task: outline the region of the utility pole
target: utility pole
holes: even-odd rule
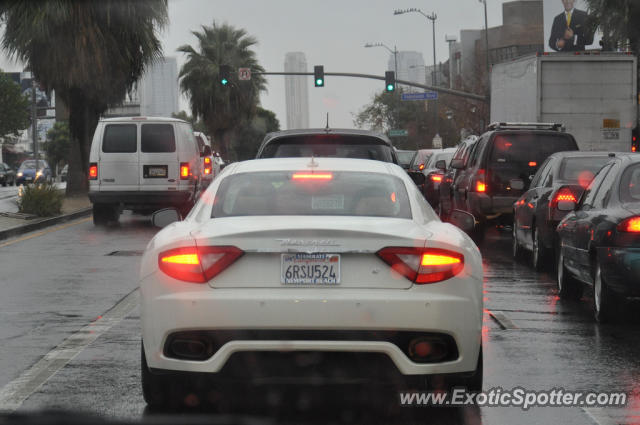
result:
[[[435,88],[437,85],[437,73],[438,71],[436,59],[436,48],[435,27],[435,23],[437,16],[433,11],[430,15],[426,15],[427,19],[432,20],[433,40],[433,60],[432,83]],[[436,137],[439,133],[439,128],[438,101],[436,98],[434,101],[435,127],[435,131]]]
[[[31,113],[32,125],[32,138],[34,146],[34,155],[36,163],[34,181],[37,179],[37,174],[39,170],[38,163],[38,146],[37,123],[37,116],[36,93],[36,83],[32,72],[32,109]]]

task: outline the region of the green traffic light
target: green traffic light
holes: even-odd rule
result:
[[[226,85],[228,84],[228,80],[225,78],[224,77],[221,81],[222,85]]]
[[[316,85],[319,86],[323,86],[324,82],[323,83],[323,79],[317,79],[316,81]]]
[[[394,91],[394,85],[392,84],[388,84],[387,87],[387,91],[389,92]]]

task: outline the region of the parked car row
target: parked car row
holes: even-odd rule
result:
[[[494,223],[504,227],[511,226],[513,256],[518,259],[528,257],[533,268],[539,270],[556,268],[559,296],[568,299],[580,299],[585,284],[594,289],[593,308],[595,320],[602,322],[613,318],[623,309],[626,301],[640,296],[640,209],[640,153],[580,152],[573,137],[554,124],[495,124],[477,140],[469,139],[460,143],[448,168],[444,170],[439,188],[439,199],[430,192],[424,196],[445,221],[453,211],[461,210],[471,213],[477,222],[474,236],[481,241],[487,224]]]

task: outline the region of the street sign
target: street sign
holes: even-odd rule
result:
[[[408,136],[408,130],[402,129],[391,129],[393,130],[389,130],[389,137],[404,137]]]
[[[432,143],[432,147],[436,149],[438,149],[442,148],[442,139],[439,134],[436,134],[433,139]]]
[[[251,72],[250,68],[239,68],[238,71],[238,79],[241,81],[246,81],[251,80]]]
[[[434,100],[438,98],[438,93],[434,91],[430,91],[432,92],[410,93],[403,93],[401,96],[401,100],[404,101],[431,100]]]

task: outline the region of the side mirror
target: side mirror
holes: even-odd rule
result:
[[[525,186],[523,180],[519,179],[511,179],[509,183],[511,188],[515,190],[523,190]]]
[[[200,156],[203,157],[210,156],[212,155],[212,151],[210,146],[209,145],[205,145],[202,152],[201,152]]]
[[[163,228],[174,222],[180,221],[180,217],[179,213],[176,209],[172,208],[167,208],[156,211],[152,215],[152,224],[156,227]]]
[[[435,164],[435,168],[441,170],[446,171],[446,161],[444,160],[437,160]]]
[[[421,186],[425,184],[426,179],[425,175],[422,172],[410,171],[409,170],[408,174],[417,186]]]
[[[462,230],[467,233],[471,233],[475,227],[476,222],[475,217],[471,214],[464,211],[458,210],[453,210],[449,216],[448,221],[452,224],[458,227]]]
[[[464,167],[464,161],[461,159],[453,159],[451,162],[451,167],[455,169],[463,169]]]
[[[557,204],[557,209],[560,211],[567,212],[574,211],[576,207],[576,203],[572,201],[559,201]]]

